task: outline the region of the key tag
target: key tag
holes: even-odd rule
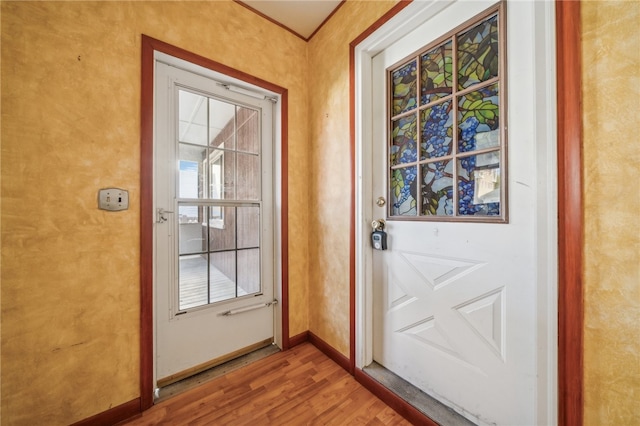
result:
[[[372,247],[377,250],[387,250],[387,234],[384,230],[385,225],[385,221],[383,219],[379,219],[373,221],[371,225],[373,229],[371,236]]]

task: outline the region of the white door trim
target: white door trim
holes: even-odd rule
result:
[[[538,298],[542,303],[537,304],[538,328],[537,366],[538,370],[537,417],[539,424],[556,424],[558,412],[557,371],[558,367],[557,338],[558,334],[557,319],[558,270],[557,223],[557,145],[556,119],[555,6],[554,2],[532,2],[537,40],[532,41],[537,66],[536,71],[535,109],[539,119],[536,124],[538,157],[546,160],[535,163],[539,176],[549,177],[538,182],[538,206],[536,223],[539,245],[537,249]],[[373,117],[371,69],[374,56],[409,33],[428,18],[449,6],[449,2],[432,1],[414,1],[393,17],[354,48],[354,63],[355,85],[354,89],[355,167],[355,366],[361,369],[373,362],[373,321],[372,250],[370,246],[370,224],[373,219],[370,199],[372,172],[372,139],[371,128]]]
[[[154,49],[154,64],[159,61],[172,66],[200,75],[210,78],[218,82],[226,84],[245,93],[254,93],[258,96],[264,96],[275,99],[276,105],[272,114],[273,136],[273,160],[272,169],[274,178],[273,185],[273,200],[272,204],[274,223],[273,235],[274,283],[274,298],[280,303],[283,299],[283,295],[282,240],[282,170],[279,166],[282,162],[282,95],[230,76],[167,54]],[[274,309],[274,342],[279,348],[283,347],[282,323],[284,304],[278,303]],[[156,369],[157,347],[157,328],[155,324],[157,320],[156,303],[154,298],[152,314],[153,318],[153,383],[155,387],[157,380]],[[154,232],[153,251],[153,287],[155,291],[156,279],[155,275],[156,267],[156,244]],[[156,145],[154,129],[154,158]],[[155,111],[155,90],[154,92],[154,113]],[[154,160],[154,177],[156,164]],[[151,203],[155,206],[155,200]]]

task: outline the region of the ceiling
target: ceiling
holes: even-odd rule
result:
[[[238,2],[282,25],[306,40],[308,39],[344,0],[243,0]]]

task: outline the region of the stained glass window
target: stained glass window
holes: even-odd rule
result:
[[[445,35],[435,44],[430,45],[388,70],[390,91],[388,171],[389,193],[389,217],[395,219],[506,221],[505,186],[503,179],[505,172],[505,108],[504,104],[506,83],[503,69],[505,61],[504,21],[499,17],[504,13],[504,5],[500,4],[468,22],[461,30]]]

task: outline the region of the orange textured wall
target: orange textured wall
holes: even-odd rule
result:
[[[1,5],[2,181],[2,425],[69,424],[139,397],[139,331],[140,67],[141,33],[209,58],[289,89],[290,277],[291,335],[307,330],[308,214],[306,196],[309,164],[306,42],[233,2],[182,2],[100,1],[48,2],[3,1]],[[97,209],[97,189],[112,186],[130,190],[130,210],[111,214]]]
[[[309,70],[311,163],[312,169],[310,187],[310,241],[317,241],[321,244],[310,244],[309,325],[310,330],[345,355],[349,356],[349,247],[351,194],[350,189],[351,176],[349,106],[349,43],[357,37],[395,5],[396,1],[347,1],[309,43]]]
[[[140,36],[141,32],[288,88],[290,104],[289,129],[291,336],[309,329],[344,354],[349,353],[349,180],[351,176],[349,153],[349,43],[397,1],[348,1],[308,44],[232,2],[2,2],[1,91],[1,246],[2,424],[68,424],[138,397],[139,270],[138,255]],[[585,425],[639,424],[640,364],[637,326],[640,315],[640,215],[640,193],[620,183],[637,181],[640,163],[633,133],[640,97],[638,91],[640,3],[624,1],[582,1],[585,160]],[[95,208],[96,189],[112,185],[130,189],[131,210],[116,214],[105,213]]]
[[[640,192],[637,185],[640,178],[640,152],[637,134],[637,126],[640,109],[640,1],[583,1],[581,5],[583,65],[585,243],[584,248],[585,321],[584,344],[585,425],[640,425],[640,236]]]

